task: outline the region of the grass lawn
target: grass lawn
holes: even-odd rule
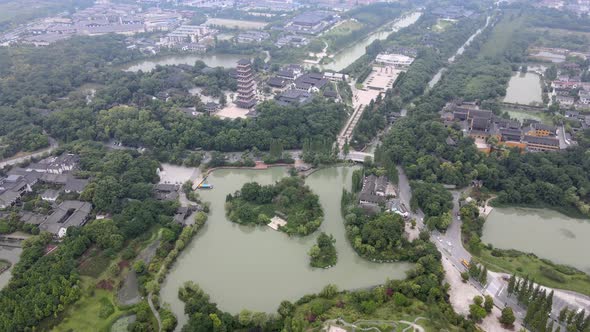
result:
[[[364,327],[376,327],[383,331],[390,331],[391,327],[390,322],[395,321],[397,326],[408,327],[407,325],[399,322],[401,320],[412,322],[419,317],[427,317],[429,308],[427,304],[416,300],[408,299],[410,301],[408,306],[399,306],[395,304],[393,300],[384,303],[378,306],[374,312],[370,314],[366,314],[359,311],[356,306],[352,304],[353,300],[350,293],[340,294],[333,299],[317,298],[307,303],[297,306],[294,317],[305,318],[316,308],[321,307],[331,307],[316,318],[318,319],[310,325],[312,331],[320,331],[325,321],[340,318],[348,323]],[[420,325],[427,331],[441,331],[444,327],[449,331],[457,331],[459,330],[451,326],[440,326],[439,322],[432,322],[426,319],[421,319],[416,324]],[[390,329],[381,329],[387,325]]]
[[[530,112],[518,110],[502,110],[502,112],[507,112],[510,116],[512,118],[522,121],[525,119],[531,119],[539,121],[546,124],[553,124],[552,118],[550,114],[542,112]]]
[[[487,266],[490,270],[509,273],[515,273],[520,276],[527,276],[540,284],[549,287],[573,291],[590,296],[590,276],[582,272],[578,272],[570,275],[556,271],[556,265],[549,263],[535,256],[524,253],[515,257],[510,257],[506,256],[500,257],[491,256],[491,249],[483,248],[480,255],[476,255],[479,261]],[[564,282],[556,281],[545,276],[541,271],[541,266],[555,271],[559,275],[564,278]]]
[[[0,271],[7,267],[9,267],[11,265],[8,261],[0,260]]]
[[[479,53],[479,57],[484,57],[488,56],[493,57],[498,56],[508,48],[512,38],[514,37],[515,32],[523,30],[526,19],[524,16],[512,18],[511,14],[506,14],[504,18],[500,22],[496,24],[490,37],[484,44]]]
[[[355,20],[348,20],[339,24],[328,31],[327,31],[321,36],[321,40],[325,41],[328,45],[328,50],[333,53],[339,51],[339,48],[343,48],[342,42],[338,42],[339,39],[345,38],[353,32],[362,29],[365,25]]]
[[[109,280],[113,286],[120,282],[124,273],[120,273],[114,278],[108,274],[109,266],[119,263],[120,257],[110,258],[97,248],[93,246],[83,255],[78,269],[81,275],[81,298],[70,306],[56,318],[46,320],[42,326],[45,330],[52,327],[51,331],[109,331],[114,322],[122,316],[130,314],[134,307],[119,307],[116,297],[117,293],[117,287],[111,290],[95,287],[100,280]],[[160,231],[160,227],[156,226],[139,238],[139,243],[135,245],[137,251],[146,246],[157,237]]]
[[[63,318],[59,324],[52,329],[52,331],[88,331],[89,329],[95,331],[109,331],[111,325],[121,316],[127,313],[129,310],[123,310],[117,307],[114,292],[101,289],[95,289],[95,279],[88,277],[82,277],[82,281],[81,286],[83,290],[81,298],[75,303],[67,308],[62,314]],[[113,310],[111,314],[101,319],[100,315],[101,311],[105,309],[105,307],[109,307]]]
[[[79,271],[81,275],[90,277],[97,278],[107,269],[111,262],[111,258],[110,258],[105,255],[101,251],[96,248],[91,248],[87,254],[84,254],[89,257],[84,257],[81,262],[79,267]]]
[[[439,19],[436,24],[432,27],[432,31],[439,33],[441,33],[443,32],[453,25],[454,25],[455,22],[450,20],[447,20]]]
[[[339,36],[348,34],[353,31],[361,29],[364,25],[360,23],[355,20],[348,20],[339,24],[328,31],[324,34],[323,35],[324,38],[330,38],[334,36]]]

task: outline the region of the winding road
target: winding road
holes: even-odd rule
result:
[[[49,142],[50,146],[44,149],[24,154],[17,157],[10,158],[0,161],[0,169],[10,165],[15,165],[29,160],[33,158],[40,157],[44,155],[49,154],[55,150],[59,145],[57,141],[49,136]]]

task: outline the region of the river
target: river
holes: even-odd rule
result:
[[[217,67],[232,68],[236,67],[237,63],[243,56],[236,54],[189,54],[185,55],[177,55],[158,57],[140,61],[129,64],[123,68],[126,71],[136,72],[140,70],[145,72],[153,70],[157,66],[186,64],[187,65],[194,65],[196,61],[203,61],[208,67]]]
[[[523,73],[518,72],[513,74],[509,82],[504,102],[518,104],[528,105],[532,103],[542,103],[542,89],[540,76],[534,73]]]
[[[382,40],[387,38],[390,34],[413,24],[419,19],[422,14],[421,12],[414,12],[399,19],[388,25],[386,29],[376,32],[366,37],[360,41],[338,53],[334,56],[333,61],[328,64],[319,66],[324,70],[328,70],[339,71],[347,67],[359,58],[365,54],[366,47],[374,41],[378,39]],[[142,60],[128,64],[122,69],[134,72],[141,70],[145,72],[153,70],[158,65],[175,65],[182,64],[193,65],[196,61],[200,60],[210,67],[219,67],[232,68],[236,66],[238,60],[242,58],[242,55],[230,54],[189,54],[185,55],[176,55],[157,57],[150,59]]]
[[[531,252],[542,258],[547,258],[557,263],[570,265],[590,274],[590,261],[587,256],[590,251],[590,220],[585,220],[570,218],[553,210],[509,207],[511,208],[494,208],[484,225],[482,241],[486,243],[490,243],[496,247],[506,249],[515,249],[525,252]]]
[[[455,54],[448,59],[448,63],[451,64],[455,61],[457,56],[463,54],[465,50],[471,43],[484,29],[488,27],[491,19],[491,15],[486,18],[486,23],[483,27],[479,29],[472,35],[468,39],[457,51]],[[432,88],[441,79],[442,75],[447,68],[443,67],[436,73],[428,84],[429,88]]]
[[[391,33],[396,32],[415,23],[421,17],[422,13],[420,12],[414,12],[403,17],[395,21],[384,29],[373,33],[356,43],[336,54],[330,63],[318,66],[323,70],[340,71],[352,64],[366,53],[366,47],[376,40],[385,40]]]
[[[189,279],[199,284],[223,310],[236,313],[245,308],[258,311],[275,312],[282,300],[296,300],[306,294],[317,292],[329,283],[336,284],[341,289],[355,289],[382,284],[387,278],[402,279],[413,264],[403,263],[378,264],[370,262],[359,257],[347,241],[340,209],[341,192],[344,187],[350,189],[353,167],[333,167],[320,170],[309,176],[306,182],[319,197],[326,216],[320,229],[335,236],[339,262],[330,269],[314,269],[310,267],[307,253],[316,240],[318,232],[303,238],[291,238],[266,226],[256,227],[243,226],[232,223],[225,217],[224,205],[226,195],[239,189],[245,182],[256,181],[262,184],[272,184],[287,174],[285,168],[277,167],[262,171],[248,170],[216,170],[208,178],[208,182],[214,185],[216,189],[200,192],[202,200],[211,202],[211,213],[207,224],[180,255],[162,286],[161,297],[163,301],[171,304],[171,308],[178,318],[181,327],[187,320],[183,313],[184,305],[177,297],[179,287]]]

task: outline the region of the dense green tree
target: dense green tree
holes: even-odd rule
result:
[[[499,319],[500,323],[501,323],[507,326],[512,326],[516,318],[511,307],[504,307],[506,308],[502,309],[501,316]]]

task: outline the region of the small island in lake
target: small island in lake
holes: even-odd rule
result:
[[[303,179],[296,177],[287,177],[272,185],[262,186],[256,182],[244,183],[242,189],[233,194],[229,194],[226,198],[226,211],[229,219],[233,222],[244,224],[254,224],[267,225],[272,222],[273,228],[284,232],[290,235],[304,236],[314,232],[321,224],[323,217],[323,212],[319,202],[319,198],[304,183]]]
[[[335,265],[337,261],[337,252],[335,246],[335,240],[333,236],[322,232],[319,236],[317,240],[317,244],[312,247],[309,252],[310,260],[310,264],[312,267],[323,268],[327,268],[331,267]]]

